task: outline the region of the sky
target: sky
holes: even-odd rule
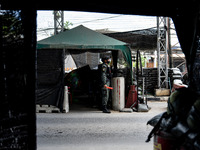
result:
[[[148,16],[128,15],[117,14],[99,13],[84,12],[76,11],[65,11],[64,14],[64,22],[68,21],[72,23],[74,25],[69,28],[73,28],[80,25],[83,25],[93,30],[105,29],[113,31],[120,32],[136,30],[149,28],[154,27],[156,27],[156,17]],[[42,31],[41,30],[54,27],[53,18],[53,11],[38,11],[38,15],[37,19],[38,25],[37,23],[38,33],[38,38],[39,40],[51,33],[49,33]],[[53,29],[51,32],[52,32],[53,35]]]
[[[129,31],[145,29],[155,27],[157,26],[157,21],[155,16],[150,16],[130,15],[116,14],[88,12],[74,11],[64,11],[64,22],[68,21],[72,23],[74,25],[69,28],[73,28],[80,25],[83,25],[90,29],[95,30],[104,29],[118,32],[122,32]],[[53,15],[53,11],[38,11],[37,14],[37,40],[40,40],[48,37],[53,35],[54,29],[53,31],[54,24]],[[171,30],[171,34],[172,45],[176,44],[178,41],[175,30]],[[172,24],[171,28],[174,28]]]

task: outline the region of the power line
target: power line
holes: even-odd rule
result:
[[[86,21],[81,22],[77,23],[75,23],[75,25],[78,24],[86,23],[99,21],[104,20],[111,19],[112,18],[116,18],[121,16],[123,15],[119,15],[115,16],[112,16],[103,18],[97,19]]]
[[[73,25],[76,25],[86,23],[94,22],[104,20],[115,18],[122,16],[123,15],[118,15],[116,16],[112,16],[98,19],[90,20],[76,23],[73,23]],[[55,29],[53,27],[52,28],[48,28],[42,29],[41,27],[38,31],[38,32],[43,31]]]

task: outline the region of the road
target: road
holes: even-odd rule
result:
[[[147,126],[146,123],[149,119],[158,114],[165,111],[167,106],[167,102],[149,102],[148,104],[152,109],[147,113],[140,113],[136,112],[130,113],[121,113],[114,111],[110,114],[105,114],[98,110],[94,109],[85,109],[73,110],[66,114],[60,113],[61,114],[51,113],[37,113],[37,144],[38,150],[153,150],[153,138],[150,143],[145,143],[147,136],[153,127]]]

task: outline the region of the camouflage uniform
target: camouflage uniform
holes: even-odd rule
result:
[[[101,87],[102,95],[102,103],[103,111],[107,112],[108,111],[107,109],[107,105],[109,97],[109,89],[105,88],[104,85],[110,86],[111,72],[110,67],[105,63],[102,64],[101,74],[102,88]]]

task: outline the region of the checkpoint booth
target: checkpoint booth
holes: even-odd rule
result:
[[[89,68],[94,68],[99,65],[97,61],[99,58],[99,56],[95,54],[108,51],[111,51],[113,58],[113,65],[116,70],[117,68],[118,51],[121,52],[129,68],[131,76],[132,81],[132,65],[131,52],[128,44],[118,40],[112,38],[87,28],[82,25],[79,26],[69,30],[67,30],[58,34],[42,40],[37,43],[37,53],[38,60],[37,64],[38,68],[37,77],[37,99],[36,104],[42,105],[43,104],[56,106],[62,110],[63,108],[64,90],[65,82],[64,80],[65,76],[65,72],[69,70],[65,67],[66,59],[69,59],[69,56],[73,58],[74,62],[72,62],[76,64],[76,69],[87,66],[84,64],[91,64]],[[86,74],[88,75],[84,78],[90,78],[90,75]],[[92,61],[94,63],[89,63],[88,61]],[[95,64],[95,66],[91,66]]]

